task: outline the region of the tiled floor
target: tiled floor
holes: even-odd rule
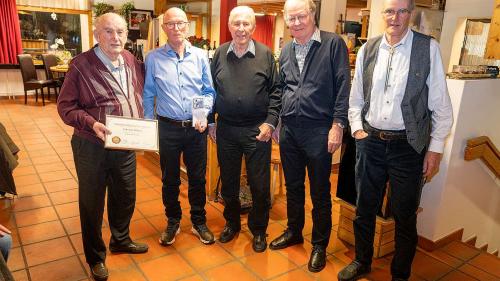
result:
[[[25,106],[19,98],[15,101],[0,99],[0,121],[8,128],[8,132],[21,149],[19,164],[14,173],[19,195],[15,200],[0,199],[0,222],[13,230],[14,246],[8,264],[17,280],[49,281],[66,280],[89,280],[88,269],[83,259],[78,210],[77,183],[70,145],[71,128],[62,123],[57,114],[55,104],[48,102],[45,108],[31,100]],[[328,265],[322,272],[315,274],[308,272],[307,263],[311,248],[310,241],[311,233],[310,200],[306,204],[307,214],[304,232],[307,243],[279,251],[268,250],[258,255],[251,250],[249,230],[245,227],[238,238],[227,244],[202,245],[190,232],[185,183],[183,187],[180,200],[185,212],[181,226],[182,231],[172,247],[161,247],[156,240],[166,224],[160,194],[161,190],[160,172],[158,168],[143,157],[138,156],[138,180],[136,209],[131,226],[131,234],[133,238],[149,244],[149,252],[143,255],[109,254],[106,262],[111,271],[110,280],[331,280],[335,280],[339,270],[353,259],[353,248],[337,239],[336,227],[338,223],[339,206],[334,206],[333,213],[334,222],[328,254]],[[431,253],[419,250],[414,261],[412,280],[500,280],[500,260],[462,243],[455,242]],[[286,226],[286,205],[283,197],[278,197],[271,211],[268,233],[270,240],[280,234]],[[220,203],[209,202],[206,208],[209,228],[218,236],[224,225]],[[367,280],[390,280],[390,256],[375,260],[372,273],[368,276]],[[103,236],[107,242],[110,235],[106,220],[103,226]]]

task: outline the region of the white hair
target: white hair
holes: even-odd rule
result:
[[[234,18],[238,15],[245,15],[249,16],[251,24],[254,26],[256,25],[255,13],[253,9],[251,7],[247,6],[238,6],[234,8],[233,8],[230,13],[228,22],[229,22],[230,25],[232,23]]]
[[[286,0],[286,1],[284,5],[284,12],[285,20],[288,16],[287,12],[287,8],[291,1],[292,2],[301,2],[305,4],[310,13],[314,16],[315,16],[316,10],[316,5],[313,0]]]
[[[100,28],[101,26],[104,21],[109,18],[113,18],[113,20],[115,20],[126,30],[128,30],[127,25],[127,23],[123,17],[118,14],[111,12],[109,12],[102,15],[101,15],[95,19],[94,24],[95,30],[101,29]]]

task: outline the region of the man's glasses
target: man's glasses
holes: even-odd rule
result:
[[[162,24],[164,25],[169,29],[173,29],[177,26],[178,29],[182,29],[186,27],[188,23],[189,22],[167,22]]]
[[[398,10],[388,9],[387,9],[383,11],[382,12],[383,15],[387,17],[392,17],[396,15],[401,16],[401,15],[405,16],[411,13],[412,12],[408,9],[404,8]]]
[[[310,15],[308,14],[299,14],[301,15],[293,16],[288,16],[286,20],[288,24],[292,24],[296,22],[297,21],[299,21],[299,23],[304,23],[307,18]]]

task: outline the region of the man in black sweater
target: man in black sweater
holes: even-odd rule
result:
[[[273,131],[278,122],[280,103],[280,92],[278,88],[278,76],[273,54],[265,45],[252,40],[252,35],[255,29],[255,15],[253,10],[246,6],[238,6],[231,11],[228,24],[233,40],[220,46],[216,51],[211,65],[212,75],[217,95],[214,112],[218,113],[217,124],[213,124],[213,115],[209,127],[209,135],[217,144],[217,153],[220,166],[221,181],[222,185],[221,192],[225,203],[224,216],[226,220],[226,225],[218,240],[223,243],[231,241],[241,229],[240,216],[240,202],[239,197],[241,164],[243,154],[245,157],[248,180],[252,196],[253,205],[248,218],[248,226],[253,235],[252,245],[255,252],[262,252],[267,248],[266,233],[269,218],[270,198],[270,163],[272,144],[270,140]]]
[[[303,243],[302,231],[304,226],[305,180],[306,167],[310,184],[310,193],[313,205],[312,215],[313,225],[311,242],[313,246],[308,268],[312,272],[322,271],[326,263],[326,248],[328,244],[332,225],[330,183],[329,179],[331,171],[332,154],[341,146],[343,129],[347,124],[347,114],[350,83],[350,73],[347,48],[343,40],[338,35],[321,31],[315,25],[315,3],[311,0],[287,0],[284,7],[285,19],[294,40],[283,48],[280,57],[280,80],[283,93],[281,115],[282,127],[279,134],[280,150],[287,190],[287,213],[288,217],[287,230],[280,236],[271,242],[270,249],[277,250],[296,244]]]

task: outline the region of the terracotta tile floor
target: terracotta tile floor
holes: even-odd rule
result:
[[[87,267],[84,261],[78,208],[77,182],[70,147],[71,128],[63,124],[57,114],[55,104],[50,102],[44,107],[31,100],[25,106],[20,98],[14,100],[0,100],[0,122],[6,126],[10,135],[21,149],[19,164],[14,173],[19,195],[14,200],[0,199],[0,223],[6,225],[13,231],[14,245],[8,264],[17,280],[49,281],[66,280],[90,280]],[[251,237],[245,224],[247,219],[242,216],[243,230],[235,240],[226,244],[203,245],[191,234],[185,182],[182,189],[180,199],[184,212],[180,234],[172,247],[161,247],[157,242],[158,235],[164,228],[166,223],[161,200],[160,170],[143,156],[138,156],[137,205],[131,225],[131,234],[133,238],[150,245],[149,252],[143,255],[109,254],[106,262],[111,272],[109,280],[313,280],[336,280],[336,274],[353,258],[353,248],[337,239],[338,205],[333,208],[333,229],[328,254],[327,268],[315,275],[307,271],[307,264],[311,247],[311,216],[307,213],[304,233],[306,244],[279,251],[267,251],[261,254],[253,253],[250,242]],[[454,242],[431,253],[419,250],[415,259],[412,280],[500,280],[500,260],[462,243]],[[271,212],[268,232],[270,240],[280,234],[286,226],[286,202],[283,196],[278,196]],[[218,237],[223,227],[222,206],[213,202],[207,202],[208,225]],[[374,260],[374,268],[367,280],[390,280],[390,256]],[[106,218],[103,225],[103,238],[108,242],[110,234]],[[310,210],[312,205],[308,198],[305,209]],[[336,183],[336,177],[332,175],[332,182]]]

